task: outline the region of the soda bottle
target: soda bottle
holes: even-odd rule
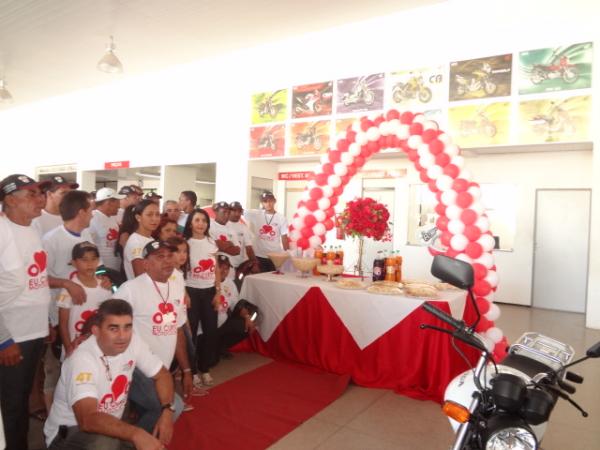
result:
[[[323,255],[323,250],[320,246],[315,249],[314,258],[318,259],[320,264],[322,263]],[[313,274],[316,275],[320,275],[315,265],[315,268],[313,268]]]
[[[385,281],[395,281],[395,271],[396,273],[395,267],[396,261],[392,251],[392,253],[389,256],[385,258],[385,275],[384,277]]]
[[[385,274],[385,260],[381,251],[378,251],[373,263],[373,273],[372,277],[373,281],[380,281],[384,280]]]
[[[403,259],[401,255],[400,255],[398,250],[396,257],[396,271],[395,275],[397,283],[402,281],[402,265]]]

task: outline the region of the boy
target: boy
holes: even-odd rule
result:
[[[73,303],[71,297],[66,289],[62,290],[57,299],[59,310],[59,331],[64,347],[63,356],[68,358],[75,348],[75,341],[80,334],[87,319],[94,315],[100,303],[111,297],[111,291],[102,287],[101,282],[95,275],[99,264],[99,251],[97,246],[88,241],[84,241],[75,245],[72,250],[72,259],[71,264],[76,270],[71,280],[83,287],[86,293],[86,302],[79,305]]]

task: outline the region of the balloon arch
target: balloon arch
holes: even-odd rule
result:
[[[304,192],[290,226],[290,239],[292,248],[308,249],[321,245],[325,240],[325,234],[334,227],[334,207],[348,182],[364,165],[372,155],[384,149],[399,149],[405,152],[420,174],[420,178],[436,196],[438,202],[435,208],[438,218],[436,224],[441,233],[440,240],[447,249],[443,254],[472,264],[475,277],[473,291],[482,316],[476,330],[481,333],[488,347],[499,360],[506,352],[507,341],[502,331],[492,323],[500,317],[500,310],[492,300],[498,284],[498,277],[492,252],[495,242],[490,230],[490,224],[480,200],[481,192],[480,186],[471,180],[471,174],[464,167],[464,159],[449,135],[439,129],[437,123],[426,119],[423,114],[390,110],[385,114],[357,119],[346,131],[338,136],[337,145],[322,156],[321,163],[316,169]],[[430,247],[429,252],[435,255],[435,251]]]

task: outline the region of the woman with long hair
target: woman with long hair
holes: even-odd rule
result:
[[[143,200],[134,207],[133,212],[136,223],[134,231],[128,239],[124,249],[123,262],[126,276],[128,280],[132,279],[145,272],[142,252],[145,245],[154,240],[152,234],[158,226],[160,221],[160,216],[159,207],[152,200]]]
[[[167,215],[163,214],[160,219],[160,223],[156,229],[152,234],[153,238],[160,241],[166,241],[171,238],[177,236],[177,222],[174,220],[169,218]]]

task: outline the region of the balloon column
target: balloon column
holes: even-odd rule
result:
[[[474,292],[482,317],[477,329],[498,360],[506,354],[507,341],[500,329],[493,325],[500,315],[500,310],[492,300],[498,284],[498,278],[492,252],[495,241],[489,229],[490,224],[480,200],[481,192],[479,185],[471,180],[471,174],[464,167],[464,159],[449,135],[438,129],[437,123],[426,119],[424,115],[390,110],[384,115],[364,117],[354,122],[337,140],[336,146],[323,155],[313,177],[309,182],[292,220],[289,237],[293,248],[307,249],[316,247],[325,242],[325,233],[333,228],[334,208],[345,187],[356,172],[360,170],[371,156],[383,149],[402,149],[420,173],[420,178],[436,196],[438,202],[434,210],[438,213],[437,226],[441,233],[440,240],[447,249],[444,254],[472,264],[475,276]]]

